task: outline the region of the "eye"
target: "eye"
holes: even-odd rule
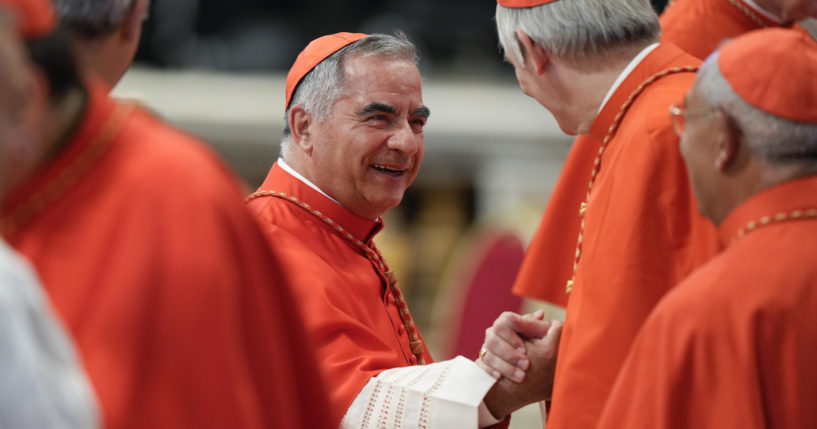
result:
[[[387,115],[383,114],[376,114],[367,118],[367,121],[382,122],[386,122],[390,119]]]
[[[410,124],[415,133],[423,132],[422,131],[426,123],[426,118],[421,117],[417,117],[415,118],[411,118],[409,121]]]

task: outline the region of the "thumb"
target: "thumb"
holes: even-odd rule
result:
[[[531,315],[526,315],[524,316],[520,316],[513,319],[512,324],[513,329],[520,335],[529,338],[540,338],[546,335],[548,332],[552,322],[541,320],[535,316],[530,318]],[[537,313],[533,313],[534,316]]]

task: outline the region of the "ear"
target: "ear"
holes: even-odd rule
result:
[[[742,133],[730,117],[720,110],[714,111],[715,131],[718,135],[715,162],[715,166],[719,172],[725,172],[734,166],[741,150],[744,148],[745,144]]]
[[[147,11],[147,7],[149,0],[134,0],[119,30],[120,37],[125,40],[132,42],[137,40],[140,38],[142,25]]]
[[[300,105],[295,105],[290,108],[290,111],[288,117],[288,124],[291,136],[293,142],[302,149],[305,153],[310,154],[312,150],[312,142],[310,132],[310,128],[313,123],[313,117],[309,112]]]
[[[19,153],[24,159],[25,165],[20,166],[24,171],[39,163],[51,143],[57,143],[48,141],[48,136],[56,132],[54,123],[46,120],[51,105],[50,86],[44,72],[39,67],[32,67],[26,83],[27,99],[21,110],[21,120],[26,131],[30,136],[32,140],[24,140],[25,146],[20,148]]]
[[[29,76],[27,84],[28,98],[23,115],[24,119],[32,129],[38,129],[42,127],[42,119],[45,115],[49,107],[51,97],[48,79],[43,70],[37,67],[33,67]]]
[[[534,67],[534,71],[539,75],[543,74],[549,58],[548,54],[542,47],[532,40],[530,36],[523,29],[517,29],[516,34],[523,48],[523,54],[526,62],[530,61],[532,66]]]

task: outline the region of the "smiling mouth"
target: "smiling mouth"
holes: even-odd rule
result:
[[[397,169],[389,167],[382,165],[372,165],[372,168],[381,173],[389,175],[393,177],[399,177],[403,175],[408,169]]]

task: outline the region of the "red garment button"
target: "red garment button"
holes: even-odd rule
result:
[[[399,335],[403,335],[404,330],[403,326],[398,326],[397,329],[397,334]]]
[[[412,365],[417,364],[417,358],[413,355],[412,355],[409,360]]]

